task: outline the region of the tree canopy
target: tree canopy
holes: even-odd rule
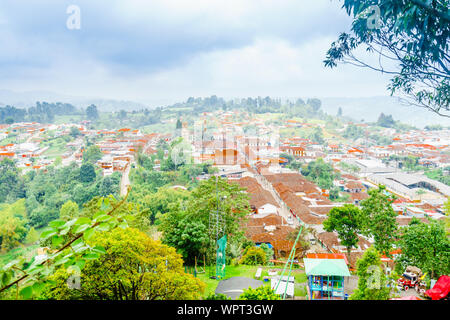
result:
[[[360,232],[360,216],[361,214],[359,208],[353,205],[346,204],[342,207],[335,207],[329,212],[328,219],[323,222],[324,229],[329,232],[335,231],[337,232],[342,245],[346,246],[348,255],[350,255],[351,249],[352,248],[357,246],[359,240],[358,235],[359,230]]]
[[[389,256],[397,237],[398,224],[396,220],[397,215],[394,211],[391,205],[395,197],[387,193],[385,186],[381,186],[376,189],[372,189],[368,191],[369,196],[370,197],[361,201],[361,218],[360,220],[362,233],[368,236],[373,236],[375,242],[374,245],[380,252]]]
[[[135,229],[129,228],[124,229],[116,228],[109,232],[99,233],[93,236],[89,242],[90,246],[101,246],[106,251],[99,259],[87,261],[80,274],[80,290],[67,288],[65,284],[70,275],[66,269],[62,269],[49,279],[55,282],[46,289],[45,295],[50,299],[122,300],[161,300],[184,299],[198,299],[205,287],[201,281],[189,274],[184,273],[183,262],[180,255],[176,253],[175,249],[162,244],[158,241],[153,240],[143,233]]]
[[[344,0],[343,7],[347,14],[353,18],[351,33],[341,33],[337,41],[333,42],[326,55],[325,66],[336,67],[339,62],[346,63],[375,70],[392,76],[388,88],[392,94],[397,94],[410,104],[425,108],[443,116],[450,117],[450,56],[449,52],[450,26],[450,16],[447,0],[436,0],[432,1],[414,0]],[[376,56],[376,62],[369,62],[368,58],[362,56],[360,48]]]
[[[411,222],[407,227],[403,228],[400,240],[400,246],[402,250],[399,262],[405,269],[407,265],[412,265],[421,268],[423,272],[429,272],[432,279],[441,275],[446,275],[450,273],[450,241],[446,234],[445,226],[444,222],[430,219],[427,224],[417,219]]]
[[[354,291],[354,292],[350,297],[351,300],[387,300],[390,295],[390,290],[387,286],[388,281],[386,276],[381,268],[381,256],[375,247],[371,246],[363,255],[357,262],[358,287]]]

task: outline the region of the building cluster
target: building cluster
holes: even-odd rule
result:
[[[17,123],[10,125],[1,125],[0,130],[0,161],[6,158],[16,161],[16,167],[23,168],[23,172],[30,170],[39,170],[55,163],[56,159],[60,157],[61,161],[58,165],[66,166],[73,162],[80,164],[87,149],[87,141],[92,141],[91,143],[97,145],[102,153],[102,158],[95,163],[102,171],[103,175],[109,175],[116,171],[122,172],[131,163],[135,162],[136,154],[139,150],[145,154],[150,155],[156,153],[157,144],[159,140],[167,137],[157,134],[144,134],[137,130],[126,128],[114,130],[93,130],[88,128],[89,123],[85,121],[79,124],[42,124],[34,122],[30,123]],[[50,152],[54,141],[62,136],[66,138],[55,152]]]
[[[265,243],[274,249],[275,259],[287,257],[294,244],[296,228],[302,226],[308,230],[309,250],[305,253],[326,253],[341,254],[347,251],[336,233],[324,230],[323,223],[333,208],[349,203],[359,206],[363,200],[369,197],[368,191],[384,184],[388,191],[395,195],[396,199],[392,205],[400,226],[408,224],[414,216],[427,222],[426,218],[444,219],[443,205],[450,195],[450,187],[419,173],[410,173],[384,160],[411,155],[420,158],[419,163],[427,163],[437,168],[445,168],[449,162],[450,131],[412,131],[399,135],[394,135],[395,130],[385,129],[394,138],[390,146],[369,146],[361,139],[353,144],[320,144],[314,140],[297,137],[282,138],[278,131],[282,128],[315,126],[290,119],[280,126],[257,118],[252,119],[238,111],[204,113],[200,121],[190,131],[185,123],[178,134],[191,144],[191,151],[195,163],[209,162],[219,169],[219,175],[239,184],[248,193],[251,207],[253,213],[246,223],[247,236],[258,245]],[[287,168],[284,154],[305,163],[321,158],[332,165],[337,175],[332,185],[339,190],[340,201],[330,201],[330,190],[323,189],[303,176],[300,171]],[[371,238],[360,235],[358,246],[352,249],[348,263],[351,268],[355,266],[356,261],[375,241]]]
[[[195,164],[210,163],[218,169],[218,175],[240,185],[248,194],[252,213],[245,223],[246,234],[256,245],[267,244],[274,250],[275,260],[288,257],[299,229],[307,231],[301,241],[297,243],[298,254],[343,254],[348,250],[342,245],[337,233],[325,231],[323,224],[332,209],[348,203],[360,206],[362,201],[369,197],[369,190],[382,185],[396,198],[391,207],[398,214],[397,219],[400,226],[407,225],[414,216],[426,222],[428,218],[444,219],[444,203],[450,196],[450,187],[419,172],[412,173],[404,170],[404,157],[415,156],[423,167],[444,169],[450,165],[450,130],[430,131],[412,130],[403,134],[385,131],[393,137],[392,144],[386,146],[370,145],[361,138],[353,144],[335,144],[319,143],[312,138],[284,137],[279,133],[281,129],[312,127],[319,125],[290,120],[280,123],[258,118],[251,118],[248,114],[238,111],[203,113],[191,129],[183,121],[173,135],[153,134],[144,134],[139,130],[124,128],[113,130],[91,130],[88,123],[56,125],[46,125],[35,123],[22,123],[0,126],[0,143],[0,158],[14,159],[18,166],[27,170],[38,169],[54,163],[55,159],[48,156],[47,133],[52,132],[52,138],[70,136],[61,153],[62,165],[68,165],[74,161],[80,163],[87,148],[86,141],[90,141],[99,147],[103,157],[96,162],[106,176],[116,171],[124,172],[135,160],[138,151],[148,155],[157,154],[159,142],[182,137],[185,144],[181,153],[189,156]],[[331,190],[321,188],[301,174],[301,170],[288,168],[287,163],[293,159],[302,163],[308,163],[320,158],[332,165],[336,177],[333,182],[333,189],[339,192],[338,200],[330,200]],[[329,276],[336,276],[332,280],[321,277],[313,271],[321,264],[321,258],[309,256],[308,265],[310,272],[308,280],[311,288],[317,287],[316,296],[323,297],[328,294],[323,287],[324,280],[341,294],[343,290],[342,277],[348,273],[331,270]],[[358,259],[373,243],[373,239],[360,235],[357,247],[352,249],[349,259],[344,257],[351,270]],[[177,155],[172,153],[172,160],[177,161]],[[336,270],[343,261],[336,262]],[[203,173],[198,179],[208,178]],[[159,169],[157,159],[154,168]]]

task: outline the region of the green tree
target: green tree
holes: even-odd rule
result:
[[[255,289],[254,289],[250,287],[243,292],[239,297],[239,300],[281,300],[280,296],[276,294],[274,290],[269,287],[271,286],[262,286]]]
[[[25,201],[26,200],[22,199],[17,201],[13,204],[3,206],[0,211],[0,251],[5,252],[16,247],[23,241],[25,237],[27,232],[25,214]]]
[[[255,247],[255,246],[247,249],[240,261],[241,264],[248,265],[265,265],[267,262],[267,256],[266,251],[261,248]]]
[[[450,273],[450,241],[446,234],[445,226],[444,222],[429,219],[428,223],[424,223],[419,220],[409,224],[407,227],[403,228],[399,243],[401,250],[400,261],[405,269],[407,265],[417,266],[424,272],[428,272],[433,279],[442,275],[446,275]]]
[[[79,209],[78,205],[74,202],[70,200],[65,203],[64,203],[60,209],[60,215],[59,213],[60,219],[67,221],[75,218],[79,216]]]
[[[227,296],[227,295],[219,293],[220,294],[211,293],[213,294],[208,295],[205,300],[230,300],[232,299]]]
[[[266,243],[262,243],[260,246],[261,249],[264,250],[264,251],[266,255],[266,263],[273,259],[274,255],[274,250],[269,247]]]
[[[5,157],[0,163],[0,202],[4,202],[8,199],[14,200],[22,195],[21,189],[23,185],[22,185],[20,176],[18,171],[13,161]]]
[[[338,187],[335,187],[331,188],[329,197],[331,201],[332,200],[336,200],[339,199],[340,195],[339,189]]]
[[[164,218],[160,228],[163,232],[162,242],[168,245],[176,248],[178,252],[182,255],[187,264],[192,264],[196,257],[200,256],[201,253],[206,253],[205,248],[208,244],[209,239],[208,236],[207,227],[201,221],[189,219],[189,216],[182,212],[173,211],[164,217]]]
[[[86,108],[86,113],[87,119],[95,121],[96,120],[99,118],[99,114],[96,106],[92,104]]]
[[[395,126],[395,122],[392,116],[393,115],[390,115],[388,116],[383,113],[381,113],[377,121],[377,125],[387,128],[392,128]]]
[[[182,127],[182,121],[181,123],[180,119],[177,119],[176,125],[176,129],[181,129]]]
[[[120,110],[118,114],[117,113],[117,118],[120,119],[121,122],[127,118],[127,112],[124,110]]]
[[[312,132],[312,133],[307,137],[314,142],[318,143],[319,144],[324,144],[325,142],[325,141],[322,128],[321,128],[317,126],[317,127],[314,128]]]
[[[358,235],[359,230],[360,232],[360,211],[358,207],[346,203],[343,207],[335,207],[329,212],[328,219],[323,222],[324,229],[329,232],[337,232],[342,245],[347,248],[347,254],[350,259],[351,249],[357,246],[359,240]]]
[[[49,243],[50,253],[46,259],[42,260],[37,260],[35,256],[30,259],[22,256],[10,262],[0,270],[0,295],[8,295],[14,287],[20,285],[21,289],[18,293],[25,299],[29,299],[39,294],[42,290],[49,275],[53,274],[56,267],[63,265],[72,271],[80,271],[85,265],[87,260],[93,260],[97,259],[105,252],[104,248],[97,246],[90,246],[85,244],[92,236],[98,232],[107,232],[118,227],[123,228],[127,228],[127,224],[126,215],[116,212],[123,204],[126,200],[127,196],[122,200],[112,206],[109,201],[115,200],[112,196],[100,199],[101,207],[92,218],[82,217],[65,222],[59,219],[50,222],[48,227],[42,230],[40,240],[46,242],[50,239]]]
[[[90,145],[83,154],[83,163],[90,163],[94,164],[103,157],[103,154],[98,146],[94,145]]]
[[[31,244],[36,243],[39,239],[39,234],[32,226],[29,230],[25,239],[25,243],[27,244]]]
[[[71,127],[70,130],[70,134],[69,132],[70,136],[73,136],[71,137],[76,138],[81,135],[81,133],[79,129],[80,128],[75,127]]]
[[[388,281],[381,267],[381,257],[378,251],[372,246],[363,253],[363,255],[357,262],[358,287],[354,291],[354,292],[350,297],[351,300],[388,300],[390,296],[390,290],[387,286]]]
[[[180,255],[176,253],[175,249],[162,244],[158,241],[153,240],[143,233],[131,228],[122,229],[117,228],[109,232],[100,233],[93,236],[89,242],[90,246],[101,246],[106,251],[99,259],[87,261],[81,272],[80,278],[81,282],[80,290],[67,290],[65,284],[70,275],[68,271],[57,274],[51,278],[55,283],[48,286],[45,293],[46,297],[50,299],[117,300],[164,300],[199,299],[204,290],[205,286],[200,280],[189,274],[183,272],[183,261]]]
[[[93,165],[90,163],[84,163],[80,168],[80,175],[79,179],[81,182],[88,183],[94,181],[96,177],[95,169]]]
[[[156,222],[158,217],[160,217],[170,211],[170,209],[178,203],[183,202],[187,200],[191,197],[189,191],[177,189],[166,187],[160,187],[156,193],[148,193],[148,192],[141,194],[131,193],[130,200],[141,204],[146,207],[149,211],[149,218],[152,223]]]
[[[344,2],[343,7],[348,15],[353,17],[351,33],[342,33],[337,41],[332,43],[324,62],[326,66],[333,68],[340,62],[372,69],[393,76],[388,87],[392,94],[398,93],[411,104],[425,108],[444,116],[449,116],[450,106],[450,74],[449,61],[450,17],[447,0],[436,0],[432,1],[412,0],[395,1],[391,0],[350,0]],[[370,63],[359,54],[357,49],[366,49],[359,52],[368,52],[377,56],[376,63]]]
[[[219,212],[222,216],[224,228],[224,234],[228,236],[228,243],[241,242],[245,239],[242,227],[242,222],[250,212],[250,206],[248,201],[248,197],[236,183],[228,183],[225,179],[212,177],[208,180],[203,181],[191,192],[191,196],[187,201],[179,203],[161,218],[161,223],[157,228],[163,232],[163,238],[171,239],[172,233],[177,233],[179,228],[184,229],[184,224],[191,223],[195,223],[196,228],[204,228],[201,226],[208,226],[205,231],[205,236],[209,239],[216,239],[214,228],[209,228],[209,220],[211,212]],[[202,247],[209,257],[215,254],[215,243],[210,241]],[[182,251],[182,247],[171,241],[171,245]],[[178,221],[185,221],[180,227]]]
[[[361,201],[361,229],[363,234],[374,237],[374,242],[375,248],[385,255],[390,256],[390,252],[397,237],[398,225],[396,218],[397,215],[392,208],[392,203],[395,197],[387,193],[385,186],[379,186],[379,189],[372,189],[368,191],[369,196],[370,197]]]
[[[318,184],[318,186],[324,189],[331,189],[333,185],[333,181],[336,175],[332,166],[324,161],[322,158],[318,158],[317,160],[309,162],[307,165],[302,168],[302,174],[310,180]]]

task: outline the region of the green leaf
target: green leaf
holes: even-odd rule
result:
[[[100,257],[99,253],[91,252],[92,253],[88,253],[84,255],[83,254],[83,258],[87,260],[95,260],[99,258]]]
[[[75,218],[65,223],[64,227],[69,227],[69,228],[75,224],[77,222],[78,218]]]
[[[110,205],[110,200],[108,198],[104,198],[101,205],[101,209],[104,210],[108,209]]]
[[[84,267],[86,263],[87,262],[83,259],[79,259],[76,263],[76,264],[81,271]]]
[[[86,241],[90,239],[95,232],[95,229],[93,228],[88,228],[90,229],[86,229],[86,232],[85,230],[83,237],[85,241],[86,239]]]
[[[136,219],[136,216],[132,215],[125,215],[124,218],[126,221],[132,221]]]
[[[43,290],[45,288],[45,284],[41,282],[35,282],[32,286],[32,290],[35,294],[39,295]]]
[[[102,223],[94,228],[97,230],[100,231],[106,231],[110,230],[110,226],[109,224],[105,222],[106,223]]]
[[[93,220],[95,220],[100,216],[104,215],[107,213],[103,210],[100,210],[96,212],[93,216]]]
[[[3,286],[7,285],[10,281],[12,277],[13,273],[12,271],[6,271],[1,274],[0,277],[1,286]]]
[[[56,260],[54,263],[55,266],[58,266],[64,264],[69,261],[69,258],[61,258],[63,259]]]
[[[44,268],[44,266],[40,265],[36,265],[29,269],[27,269],[27,273],[30,275],[34,275],[40,273]]]
[[[80,225],[89,224],[91,223],[91,219],[86,217],[81,217],[76,220],[75,225]]]
[[[41,239],[45,240],[51,237],[51,236],[56,235],[58,230],[54,228],[46,228],[46,230],[41,233]]]
[[[26,287],[25,287],[20,290],[20,295],[23,296],[24,299],[29,299],[31,298],[33,293],[33,289],[31,285]]]
[[[81,225],[80,225],[74,229],[74,233],[76,234],[80,233],[84,231],[90,227],[90,224],[83,224]]]
[[[56,248],[57,247],[63,243],[64,241],[64,237],[56,235],[55,234],[52,238],[52,246]]]
[[[20,260],[16,259],[12,261],[7,264],[3,267],[3,270],[7,270],[10,269],[10,268],[20,262],[18,261]]]
[[[102,254],[106,254],[106,250],[101,246],[96,246],[92,248],[92,251]]]
[[[65,235],[70,231],[70,227],[64,227],[60,232],[59,234],[61,235]]]
[[[72,248],[74,252],[79,252],[84,250],[90,247],[86,246],[84,242],[78,242],[77,244],[73,245],[72,244]]]
[[[66,222],[62,220],[58,219],[59,220],[54,220],[49,223],[49,226],[55,228],[59,228],[64,225],[66,224]]]

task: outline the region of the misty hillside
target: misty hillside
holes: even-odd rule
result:
[[[118,111],[122,109],[129,110],[148,108],[148,106],[137,102],[108,99],[73,96],[65,95],[51,92],[41,91],[33,91],[20,93],[7,90],[0,90],[0,106],[11,105],[20,108],[28,108],[35,105],[36,101],[56,102],[69,103],[79,108],[83,108],[84,109],[91,104],[95,105],[102,111]]]
[[[406,106],[402,104],[396,98],[387,96],[385,97],[352,98],[322,98],[322,109],[329,114],[336,115],[340,106],[344,116],[348,116],[357,121],[361,121],[362,119],[366,122],[376,121],[380,113],[391,114],[395,120],[399,120],[403,123],[413,125],[420,128],[431,124],[440,124],[444,126],[450,126],[450,119],[445,117],[438,116],[438,115],[424,109],[412,106]]]

